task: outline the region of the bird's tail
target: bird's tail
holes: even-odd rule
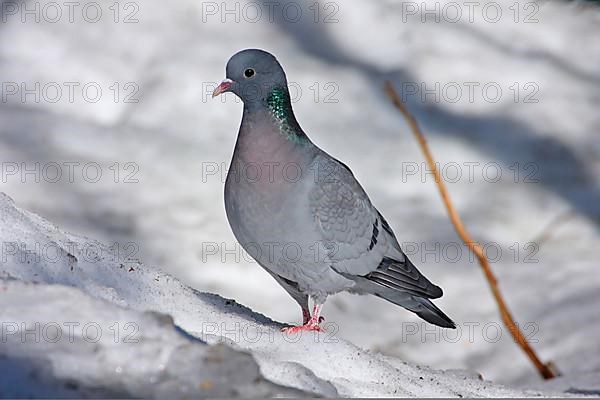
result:
[[[422,304],[422,311],[414,311],[417,315],[426,321],[441,327],[455,329],[456,327],[455,323],[442,311],[429,300],[422,298],[417,298],[418,302]]]
[[[441,327],[455,329],[456,327],[455,323],[442,311],[429,300],[429,299],[396,291],[386,291],[378,290],[375,295],[400,306],[415,313],[421,318],[428,322]]]
[[[441,327],[455,329],[456,327],[455,323],[443,312],[428,299],[417,294],[402,290],[394,290],[390,288],[383,287],[369,280],[362,277],[357,277],[352,277],[357,284],[354,291],[358,293],[369,293],[393,303],[413,312],[426,321]]]

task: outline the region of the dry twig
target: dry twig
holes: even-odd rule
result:
[[[503,321],[516,342],[522,349],[533,363],[544,379],[554,378],[558,375],[552,363],[543,363],[529,344],[514,320],[499,289],[497,280],[493,273],[481,246],[472,240],[450,199],[445,183],[442,179],[431,152],[414,116],[408,110],[389,81],[385,81],[385,88],[386,93],[394,105],[402,114],[407,121],[425,156],[427,164],[433,172],[436,183],[445,206],[454,228],[465,244],[476,256],[489,284],[494,297],[496,301]]]

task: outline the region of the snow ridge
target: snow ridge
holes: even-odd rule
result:
[[[305,394],[325,396],[440,396],[449,397],[482,396],[506,397],[545,396],[543,392],[516,390],[484,381],[477,375],[462,371],[437,371],[364,350],[335,336],[334,331],[287,336],[278,331],[282,325],[237,303],[214,294],[197,292],[159,269],[140,264],[130,265],[115,258],[109,247],[92,239],[65,232],[38,216],[18,208],[8,196],[0,193],[0,236],[2,247],[0,313],[3,322],[0,362],[10,373],[0,377],[0,392],[11,397],[24,396],[84,397],[135,396],[151,397],[222,396],[260,397],[277,395],[294,396]]]

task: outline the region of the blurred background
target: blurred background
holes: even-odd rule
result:
[[[133,264],[136,260],[159,267],[197,289],[232,298],[277,321],[299,323],[300,308],[237,244],[229,228],[223,207],[223,186],[241,117],[242,103],[231,94],[212,100],[209,94],[224,77],[225,64],[231,55],[244,48],[261,48],[274,53],[287,71],[297,119],[314,142],[349,165],[396,233],[407,253],[424,274],[443,288],[446,295],[435,303],[457,322],[458,331],[446,332],[421,322],[415,315],[379,299],[341,294],[330,298],[323,312],[335,333],[365,348],[443,369],[468,368],[499,382],[531,386],[541,379],[506,331],[479,266],[455,234],[411,131],[383,93],[383,81],[391,79],[424,131],[456,205],[473,237],[484,245],[512,311],[542,360],[553,360],[563,373],[597,373],[600,369],[600,282],[598,245],[600,220],[600,10],[595,3],[551,1],[310,1],[303,3],[280,1],[245,1],[225,2],[125,0],[114,2],[1,1],[0,17],[0,131],[1,189],[19,204],[64,228],[114,245],[115,253]]]

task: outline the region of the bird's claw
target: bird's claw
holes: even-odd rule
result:
[[[321,306],[315,305],[313,309],[313,315],[311,316],[308,310],[305,308],[302,309],[303,313],[303,325],[286,327],[282,328],[281,331],[288,334],[295,334],[301,331],[310,331],[325,332],[325,330],[318,325],[326,319],[320,315]]]
[[[295,334],[302,331],[310,331],[325,332],[323,328],[318,325],[318,323],[313,323],[309,322],[309,323],[299,326],[293,326],[281,328],[281,332],[289,334]]]

